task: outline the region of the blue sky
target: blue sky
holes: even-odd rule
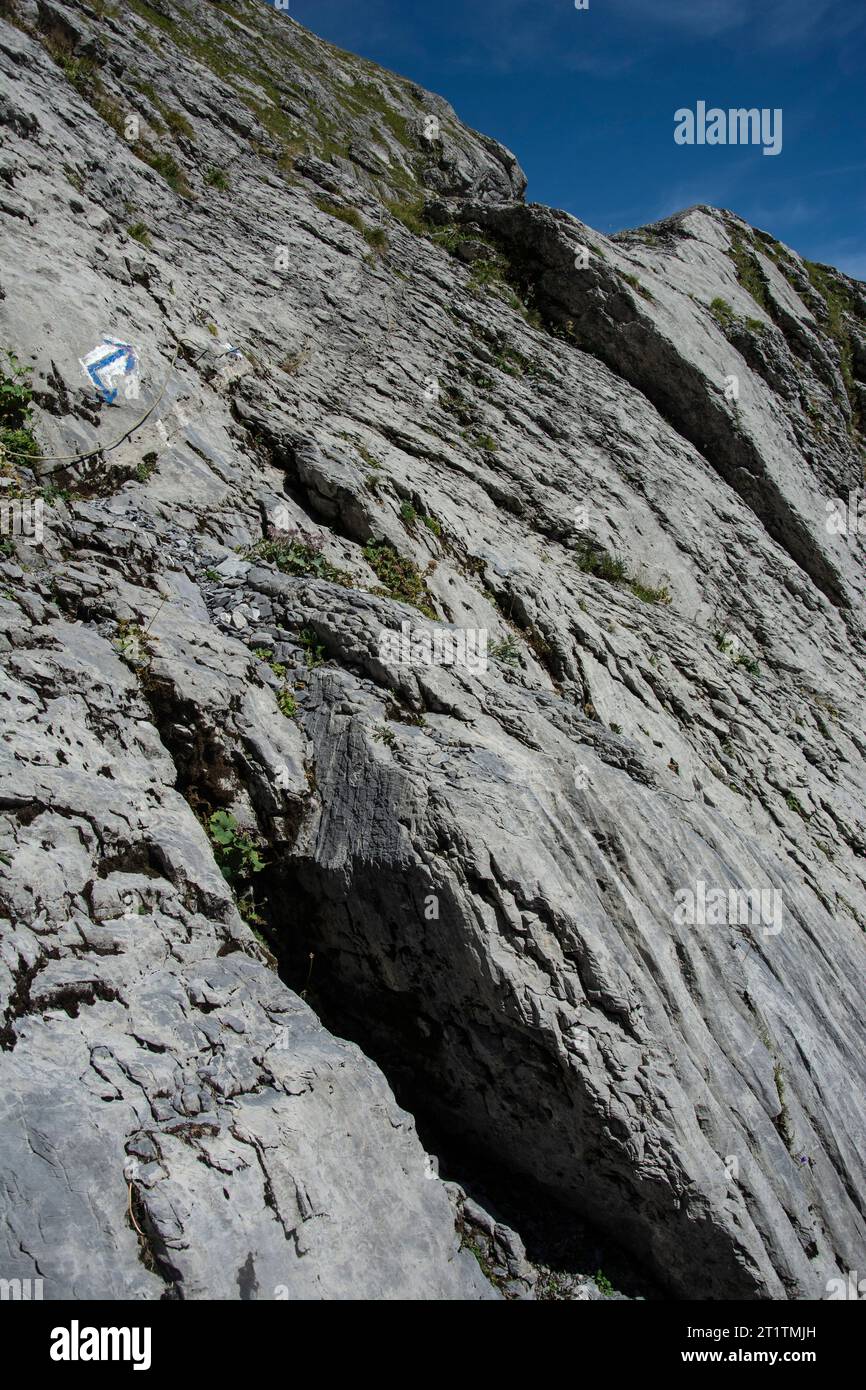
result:
[[[639,225],[700,201],[732,209],[811,258],[831,263],[866,281],[866,0],[589,0],[589,10],[576,10],[574,0],[289,0],[291,17],[339,46],[370,58],[447,97],[464,122],[503,141],[516,153],[529,178],[527,198],[563,208],[605,233]],[[711,106],[783,109],[783,148],[777,156],[764,156],[760,146],[680,146],[673,140],[674,112],[700,100]]]

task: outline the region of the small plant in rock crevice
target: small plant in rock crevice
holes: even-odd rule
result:
[[[147,667],[152,655],[149,645],[148,633],[137,623],[126,620],[118,622],[114,645],[116,650],[123,661],[133,670],[137,671]]]
[[[744,328],[754,335],[764,334],[769,326],[763,321],[750,316],[742,317],[737,315],[729,303],[721,297],[716,297],[710,302],[709,311],[722,329],[731,337],[735,332],[741,332]]]
[[[653,586],[629,575],[625,561],[619,557],[611,554],[602,547],[587,541],[581,541],[574,553],[575,562],[581,571],[613,584],[624,584],[642,602],[667,605],[673,600],[667,586]]]
[[[424,209],[425,201],[423,195],[419,195],[414,199],[402,201],[385,199],[384,204],[393,217],[414,234],[420,236],[427,234],[429,227],[424,217]]]
[[[206,821],[206,828],[218,866],[234,894],[237,910],[267,954],[270,964],[275,965],[268,942],[261,929],[265,927],[265,919],[259,911],[253,879],[267,866],[261,855],[259,843],[247,832],[241,829],[235,817],[229,811],[219,810],[212,813]]]
[[[768,283],[753,248],[747,244],[739,230],[730,229],[730,245],[727,253],[734,265],[739,283],[749,292],[755,301],[767,312],[770,308]]]
[[[399,554],[395,549],[385,542],[375,542],[371,540],[365,545],[363,553],[365,559],[380,581],[386,596],[413,606],[431,619],[436,619],[434,601],[419,570],[412,560]]]
[[[371,469],[378,470],[382,469],[382,464],[363,443],[355,441],[354,446],[360,456]]]
[[[788,808],[795,814],[799,816],[806,822],[809,818],[807,814],[796,795],[792,792],[788,792],[785,797],[785,801]]]
[[[460,1248],[468,1250],[475,1258],[483,1275],[493,1287],[502,1290],[507,1282],[502,1276],[498,1275],[490,1260],[482,1248],[478,1240],[464,1231],[461,1236]]]
[[[645,299],[650,302],[654,302],[654,297],[650,290],[640,282],[637,276],[632,273],[620,272],[624,280],[639,294]]]
[[[278,369],[289,375],[295,375],[309,358],[309,351],[302,350],[283,359],[277,363]]]
[[[204,180],[205,184],[220,191],[227,191],[230,186],[229,180],[224,171],[214,166],[210,166],[206,171],[204,175]]]
[[[488,654],[491,659],[505,665],[516,666],[520,664],[520,650],[518,642],[512,634],[500,641],[489,645]]]
[[[180,112],[165,106],[159,106],[160,110],[166,125],[175,137],[182,137],[190,140],[194,138],[194,131],[188,119]]]
[[[388,248],[388,237],[383,227],[374,227],[367,224],[356,208],[339,204],[327,199],[316,197],[314,201],[319,210],[330,216],[343,222],[359,232],[374,251],[383,254]]]
[[[325,648],[320,642],[316,633],[309,629],[303,629],[299,635],[299,642],[304,652],[306,665],[309,669],[313,669],[323,664],[326,659]]]
[[[464,431],[462,436],[470,446],[477,448],[486,453],[494,453],[498,451],[499,445],[494,437],[484,432]]]
[[[710,312],[722,328],[728,328],[734,321],[736,316],[732,307],[724,298],[717,296],[711,302],[709,306]]]
[[[352,587],[353,581],[350,575],[326,559],[322,553],[324,542],[321,538],[298,530],[287,532],[270,526],[266,538],[251,546],[245,553],[246,558],[270,561],[283,573],[297,577],[308,576],[319,578],[344,587]]]
[[[633,579],[628,582],[628,586],[632,593],[644,602],[666,605],[671,603],[671,595],[667,586],[655,586],[647,585],[638,580]]]
[[[3,354],[6,363],[0,362],[0,473],[12,468],[11,459],[7,465],[3,451],[7,449],[14,454],[35,455],[40,451],[32,429],[32,404],[33,394],[30,382],[31,369],[22,365],[13,351],[7,349]]]
[[[144,247],[149,249],[152,245],[150,233],[145,223],[141,221],[136,221],[127,228],[127,235],[131,238],[139,242]]]
[[[273,660],[273,654],[269,649],[263,648],[255,648],[252,653],[257,659],[266,663],[278,678],[282,678],[286,672],[286,667],[281,663]]]
[[[184,170],[173,156],[164,151],[154,151],[146,147],[136,147],[136,151],[143,160],[160,175],[169,186],[181,197],[189,198],[191,194],[191,189]]]
[[[277,694],[277,703],[280,710],[283,715],[288,718],[293,718],[297,713],[298,708],[297,703],[292,692],[288,686],[284,686]]]
[[[283,684],[276,694],[277,704],[282,714],[289,719],[297,714],[298,706],[291,688],[288,684]],[[286,668],[284,664],[273,659],[273,652],[266,648],[255,648],[252,653],[257,659],[266,663],[277,678],[282,680],[286,673]]]
[[[618,557],[612,555],[601,547],[593,547],[587,542],[581,542],[575,553],[575,562],[581,571],[612,583],[623,582],[627,577],[627,568],[625,562]]]
[[[742,650],[739,640],[735,635],[727,631],[718,630],[714,634],[715,644],[722,653],[732,658],[736,665],[741,666],[751,674],[756,676],[760,674],[760,664],[746,652]]]
[[[781,1062],[776,1061],[772,1072],[780,1107],[779,1113],[773,1120],[779,1134],[788,1150],[792,1152],[794,1140],[794,1133],[789,1110],[786,1099],[786,1089]]]
[[[234,887],[249,882],[252,876],[262,871],[266,867],[259,851],[259,846],[251,836],[240,828],[235,817],[225,810],[219,810],[209,816],[207,824],[208,833],[212,843],[216,860],[226,881]]]
[[[158,455],[154,452],[149,452],[144,455],[140,463],[136,466],[135,475],[138,482],[147,482],[152,475],[158,463]]]
[[[597,1287],[604,1297],[611,1297],[615,1291],[611,1281],[605,1276],[601,1270],[598,1270],[593,1277]]]

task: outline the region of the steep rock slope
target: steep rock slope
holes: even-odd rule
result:
[[[44,538],[5,547],[3,801],[5,1205],[11,1260],[83,1297],[165,1289],[186,1297],[391,1295],[478,1297],[491,1292],[457,1241],[446,1195],[376,1065],[322,1029],[294,988],[383,1066],[399,1093],[439,1126],[614,1235],[680,1297],[822,1298],[828,1278],[863,1262],[864,787],[862,565],[856,537],[828,532],[826,501],[860,485],[866,362],[866,289],[720,211],[697,207],[652,228],[607,239],[565,214],[523,203],[524,176],[508,151],[461,126],[445,102],[324,43],[259,3],[7,4],[0,36],[3,96],[1,344],[32,364],[34,445],[5,433],[7,493],[44,496]],[[416,630],[485,629],[495,654],[485,671],[392,659],[380,637],[407,622]],[[676,903],[698,885],[777,893],[778,919],[689,926]],[[105,404],[79,363],[106,336],[136,347],[141,396]],[[236,868],[229,888],[213,855]]]

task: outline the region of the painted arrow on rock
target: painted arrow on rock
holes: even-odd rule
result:
[[[114,403],[118,395],[117,387],[111,384],[115,378],[122,377],[129,381],[136,383],[138,362],[134,348],[130,345],[113,338],[105,337],[102,342],[79,362],[108,405]],[[127,395],[131,394],[127,388]]]

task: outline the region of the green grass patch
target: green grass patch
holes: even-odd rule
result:
[[[628,587],[635,596],[647,603],[666,605],[670,604],[672,600],[670,592],[667,586],[656,587],[647,585],[636,579],[631,579],[628,583]]]
[[[319,210],[332,217],[336,218],[360,233],[371,247],[378,252],[384,252],[388,246],[387,235],[382,227],[369,227],[356,208],[336,203],[328,199],[316,197],[314,201]]]
[[[623,559],[588,541],[581,541],[574,554],[575,563],[581,571],[601,580],[617,585],[625,585],[641,602],[666,605],[671,603],[672,597],[667,586],[651,586],[629,575],[626,563]]]
[[[342,104],[355,108],[356,113],[377,113],[388,128],[405,148],[410,149],[414,148],[410,135],[408,121],[388,100],[378,87],[369,82],[356,82],[354,86],[341,93]]]
[[[425,201],[423,195],[416,198],[400,201],[396,200],[384,199],[384,205],[394,218],[415,235],[423,236],[427,234],[428,228],[423,216]]]
[[[480,413],[477,408],[464,394],[460,389],[449,385],[440,394],[439,400],[441,408],[454,416],[460,425],[468,427],[476,425],[480,419]]]
[[[620,272],[624,280],[639,294],[645,299],[650,302],[654,302],[654,297],[649,289],[641,283],[637,276],[631,273]]]
[[[755,300],[766,312],[770,313],[770,300],[768,290],[768,282],[753,250],[748,246],[739,232],[731,230],[728,254],[735,267],[738,281],[752,296]]]
[[[785,800],[787,807],[805,821],[808,821],[809,818],[802,805],[794,793],[790,792],[786,794]]]
[[[143,456],[142,460],[137,466],[135,472],[135,476],[138,481],[143,483],[149,480],[156,468],[158,461],[158,455],[154,452],[149,452]]]
[[[229,179],[223,170],[214,166],[210,166],[205,172],[204,177],[205,184],[220,191],[227,191],[230,186]]]
[[[188,120],[182,113],[159,103],[158,108],[161,112],[166,125],[173,135],[183,137],[192,140],[194,136],[193,128]]]
[[[368,541],[364,548],[364,558],[379,580],[386,596],[414,607],[431,619],[436,619],[434,601],[418,568],[410,558],[402,556],[391,546],[384,542]]]
[[[189,198],[192,192],[186,174],[173,156],[163,151],[155,151],[143,146],[136,146],[136,152],[142,160],[155,170],[178,195],[184,198]]]
[[[611,554],[601,547],[595,547],[586,542],[581,542],[575,553],[575,562],[581,571],[611,583],[620,583],[627,579],[627,566],[622,559]]]
[[[736,315],[731,305],[724,298],[716,296],[711,302],[709,306],[709,311],[723,329],[730,327],[736,319]]]
[[[150,233],[146,225],[140,221],[136,221],[127,228],[127,235],[138,242],[146,248],[150,248],[152,244]]]
[[[495,438],[487,433],[474,431],[464,431],[463,437],[471,446],[479,449],[487,453],[494,453],[498,451],[499,445]]]
[[[749,316],[744,318],[736,314],[730,304],[721,297],[715,297],[709,305],[710,312],[725,333],[733,327],[745,328],[755,335],[766,333],[768,325],[763,321]]]
[[[804,264],[810,283],[821,299],[823,306],[824,327],[837,344],[840,357],[840,369],[855,418],[855,423],[860,422],[855,380],[853,372],[853,349],[850,327],[846,320],[848,315],[863,322],[851,292],[832,267],[806,260]]]

